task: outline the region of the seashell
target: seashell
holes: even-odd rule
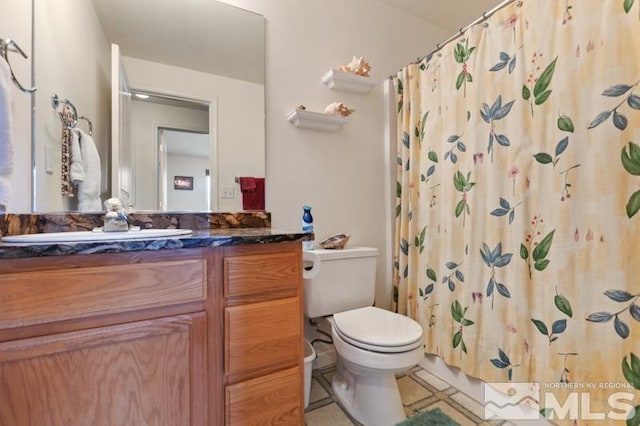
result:
[[[359,57],[353,56],[352,61],[348,65],[340,66],[338,70],[345,72],[350,72],[360,76],[369,77],[369,72],[371,68],[367,61],[363,57]]]
[[[347,117],[356,110],[349,108],[341,102],[333,102],[325,107],[324,112],[326,114],[335,114],[339,115],[343,117]]]
[[[341,234],[335,234],[331,236],[327,237],[327,238],[320,242],[320,246],[325,249],[342,249],[347,243],[350,237],[350,234],[345,234],[339,233]]]

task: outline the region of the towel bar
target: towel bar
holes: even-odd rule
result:
[[[23,87],[16,77],[14,73],[8,58],[8,52],[15,52],[19,53],[26,59],[28,57],[15,41],[11,39],[0,39],[0,54],[5,60],[9,66],[12,81],[13,81],[20,90],[26,93],[33,93],[37,90],[36,87],[31,88],[27,88]]]

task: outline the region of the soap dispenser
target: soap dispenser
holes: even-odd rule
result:
[[[307,205],[303,206],[302,227],[302,233],[312,234],[302,241],[302,246],[303,250],[313,250],[314,246],[313,235],[314,230],[313,223],[313,218],[311,212],[311,207]]]
[[[110,198],[103,203],[107,211],[104,217],[103,228],[103,232],[123,232],[129,230],[129,226],[128,219],[124,211],[123,206],[120,200],[116,198]]]

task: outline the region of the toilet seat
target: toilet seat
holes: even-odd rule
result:
[[[410,351],[421,345],[423,338],[423,329],[416,321],[402,315],[375,307],[370,306],[333,314],[333,324],[335,331],[343,340],[357,347],[371,351],[383,353],[394,353]]]

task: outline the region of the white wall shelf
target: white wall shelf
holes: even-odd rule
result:
[[[331,69],[321,77],[322,82],[330,88],[332,89],[363,94],[367,93],[375,86],[379,83],[370,77],[365,77],[351,73],[332,69]]]
[[[349,122],[349,117],[341,117],[336,115],[295,109],[288,114],[287,119],[296,127],[324,131],[336,131]]]

